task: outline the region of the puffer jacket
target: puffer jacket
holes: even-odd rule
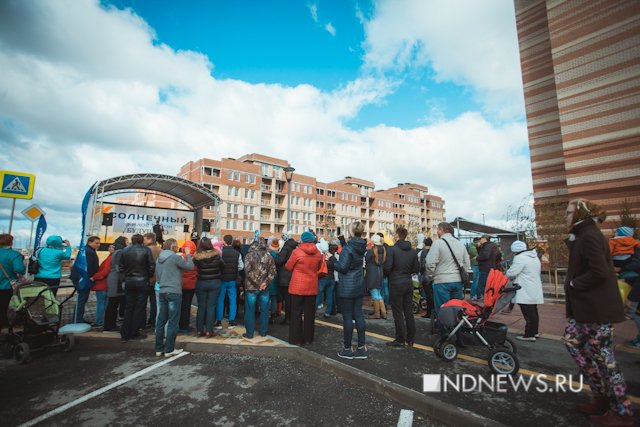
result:
[[[182,285],[182,290],[191,290],[195,289],[196,285],[197,277],[197,266],[192,270],[182,270],[183,274]],[[196,245],[191,241],[187,241],[183,246],[183,251],[182,255],[186,262],[186,256],[184,253],[184,248],[188,247],[191,251],[190,253],[193,258],[196,250]]]
[[[514,258],[510,268],[506,271],[506,276],[521,287],[516,293],[513,302],[519,304],[544,304],[544,299],[541,278],[541,263],[535,250],[529,250],[517,254]]]
[[[0,250],[0,262],[12,281],[15,280],[18,274],[24,274],[26,270],[24,259],[21,253],[8,247],[2,247]],[[0,270],[0,290],[7,290],[11,289],[10,282]]]
[[[384,266],[384,270],[388,277],[390,294],[398,295],[408,291],[412,290],[412,275],[419,273],[419,263],[416,250],[412,248],[411,244],[405,240],[397,241],[394,246],[390,247],[387,254],[387,259]],[[433,246],[428,256],[433,252]]]
[[[122,285],[124,278],[119,265],[122,252],[126,245],[126,239],[120,235],[114,242],[115,251],[112,255],[111,263],[109,273],[107,279],[107,293],[108,297],[116,297],[124,295],[124,291]]]
[[[366,240],[359,238],[351,238],[342,249],[339,257],[334,264],[335,271],[338,272],[339,279],[338,296],[342,298],[356,298],[364,296],[365,287],[363,269],[363,261],[366,250]]]
[[[62,274],[61,261],[71,259],[71,247],[67,246],[63,249],[63,239],[59,236],[49,236],[46,241],[46,247],[38,250],[37,252],[37,256],[39,267],[38,273],[35,275],[36,279],[40,278],[49,279],[56,279],[61,278]]]
[[[224,267],[224,262],[220,256],[220,252],[215,249],[207,251],[196,252],[194,256],[194,263],[197,269],[197,276],[198,280],[220,280],[222,276],[222,271]]]
[[[93,276],[94,284],[92,288],[93,291],[107,291],[108,287],[107,283],[107,279],[110,272],[113,255],[109,253],[109,255],[100,265],[95,275]]]
[[[318,295],[318,274],[322,261],[322,255],[317,248],[314,243],[302,243],[299,247],[294,250],[285,266],[286,269],[291,272],[291,280],[289,284],[289,293],[295,295]]]
[[[285,267],[294,250],[298,247],[298,243],[292,239],[288,239],[284,244],[282,248],[276,261],[276,265],[278,274],[278,286],[283,287],[288,287],[290,283],[292,276],[292,272]]]
[[[610,251],[612,256],[629,255],[633,255],[635,250],[640,248],[640,242],[634,238],[627,236],[621,237],[615,237],[609,240]]]

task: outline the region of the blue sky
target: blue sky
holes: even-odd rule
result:
[[[49,231],[72,238],[80,234],[78,214],[84,192],[96,181],[129,173],[150,172],[175,175],[185,163],[202,158],[220,159],[256,152],[288,160],[301,173],[327,183],[350,175],[374,181],[377,189],[389,188],[399,182],[418,182],[445,199],[448,218],[462,217],[499,225],[508,209],[531,193],[531,176],[513,0],[346,0],[280,1],[58,0],[0,2],[0,152],[0,169],[34,173],[37,177],[34,200],[18,202],[18,212],[34,201],[47,211]],[[0,233],[7,227],[11,200],[0,199]],[[29,224],[21,220],[16,224],[16,235],[26,241]]]
[[[155,31],[159,42],[168,44],[175,49],[191,50],[205,53],[214,65],[212,75],[219,79],[236,79],[253,83],[270,83],[290,86],[309,84],[326,91],[331,91],[345,86],[366,71],[363,64],[365,32],[360,17],[370,17],[375,6],[369,1],[322,1],[308,2],[293,0],[265,1],[252,0],[228,1],[115,0],[103,1],[104,5],[131,9],[143,18]],[[358,115],[347,122],[351,128],[360,129],[381,124],[409,128],[436,121],[451,119],[466,111],[478,109],[479,104],[467,87],[449,82],[434,82],[434,72],[428,67],[422,67],[408,72],[386,72],[387,76],[397,81],[394,92],[378,102],[364,106]],[[329,22],[336,30],[332,35],[325,27]],[[317,21],[311,15],[315,5]]]

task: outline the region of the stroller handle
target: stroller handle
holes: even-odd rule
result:
[[[505,293],[510,292],[517,292],[515,291],[519,290],[523,288],[519,285],[514,283],[512,287],[508,288],[507,287],[504,291]]]

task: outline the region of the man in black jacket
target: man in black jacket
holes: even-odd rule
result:
[[[126,303],[124,323],[121,329],[122,342],[126,342],[133,338],[140,337],[144,338],[144,335],[140,334],[140,329],[144,324],[146,301],[150,279],[155,274],[155,264],[151,250],[147,246],[143,246],[144,238],[141,234],[136,234],[131,237],[132,244],[124,249],[123,248],[118,267],[119,271],[123,273],[125,286],[125,297]]]
[[[413,284],[412,275],[419,273],[419,264],[417,252],[406,239],[407,235],[407,230],[401,227],[396,230],[395,237],[396,242],[394,246],[389,248],[387,259],[384,265],[384,272],[388,275],[390,299],[394,320],[396,337],[394,341],[387,343],[387,345],[397,347],[404,347],[406,343],[409,347],[413,346],[416,330],[412,307]]]
[[[496,269],[499,250],[496,244],[490,241],[491,236],[485,234],[481,238],[478,243],[479,244],[478,255],[476,258],[478,265],[479,273],[477,287],[477,294],[483,296],[485,289],[488,276],[491,269]]]
[[[96,236],[92,236],[88,238],[85,248],[87,269],[87,273],[92,285],[85,289],[78,289],[77,291],[78,297],[77,312],[74,312],[73,322],[76,323],[80,322],[89,323],[84,318],[85,307],[89,297],[93,283],[92,279],[99,267],[99,259],[96,252],[100,245],[100,238]],[[79,273],[74,264],[71,270],[70,279],[77,289],[79,282],[80,278]]]
[[[284,242],[284,244],[276,260],[276,264],[278,277],[278,285],[279,299],[284,303],[285,316],[280,325],[286,325],[289,323],[291,308],[291,297],[288,291],[289,283],[291,279],[292,272],[286,269],[285,266],[292,254],[293,250],[297,248],[298,244],[291,236],[291,230],[282,235]]]
[[[228,295],[229,301],[229,329],[233,329],[236,327],[237,303],[237,288],[239,271],[244,269],[241,253],[232,246],[233,242],[233,236],[226,234],[223,238],[224,244],[221,256],[224,265],[221,274],[221,291],[219,294],[216,309],[216,320],[215,327],[218,331],[222,329],[222,319],[224,314],[225,302],[225,296]]]

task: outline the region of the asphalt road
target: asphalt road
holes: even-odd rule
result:
[[[192,353],[175,360],[41,422],[38,426],[93,426],[116,425],[157,426],[190,425],[244,426],[309,426],[332,425],[385,426],[396,425],[403,407],[335,376],[287,359],[201,353]],[[29,364],[17,365],[8,359],[0,362],[0,426],[19,425],[164,360],[153,356],[152,349],[143,350],[119,343],[96,343],[81,340],[71,353],[52,351],[35,355]],[[415,414],[412,426],[433,426],[438,425]]]

